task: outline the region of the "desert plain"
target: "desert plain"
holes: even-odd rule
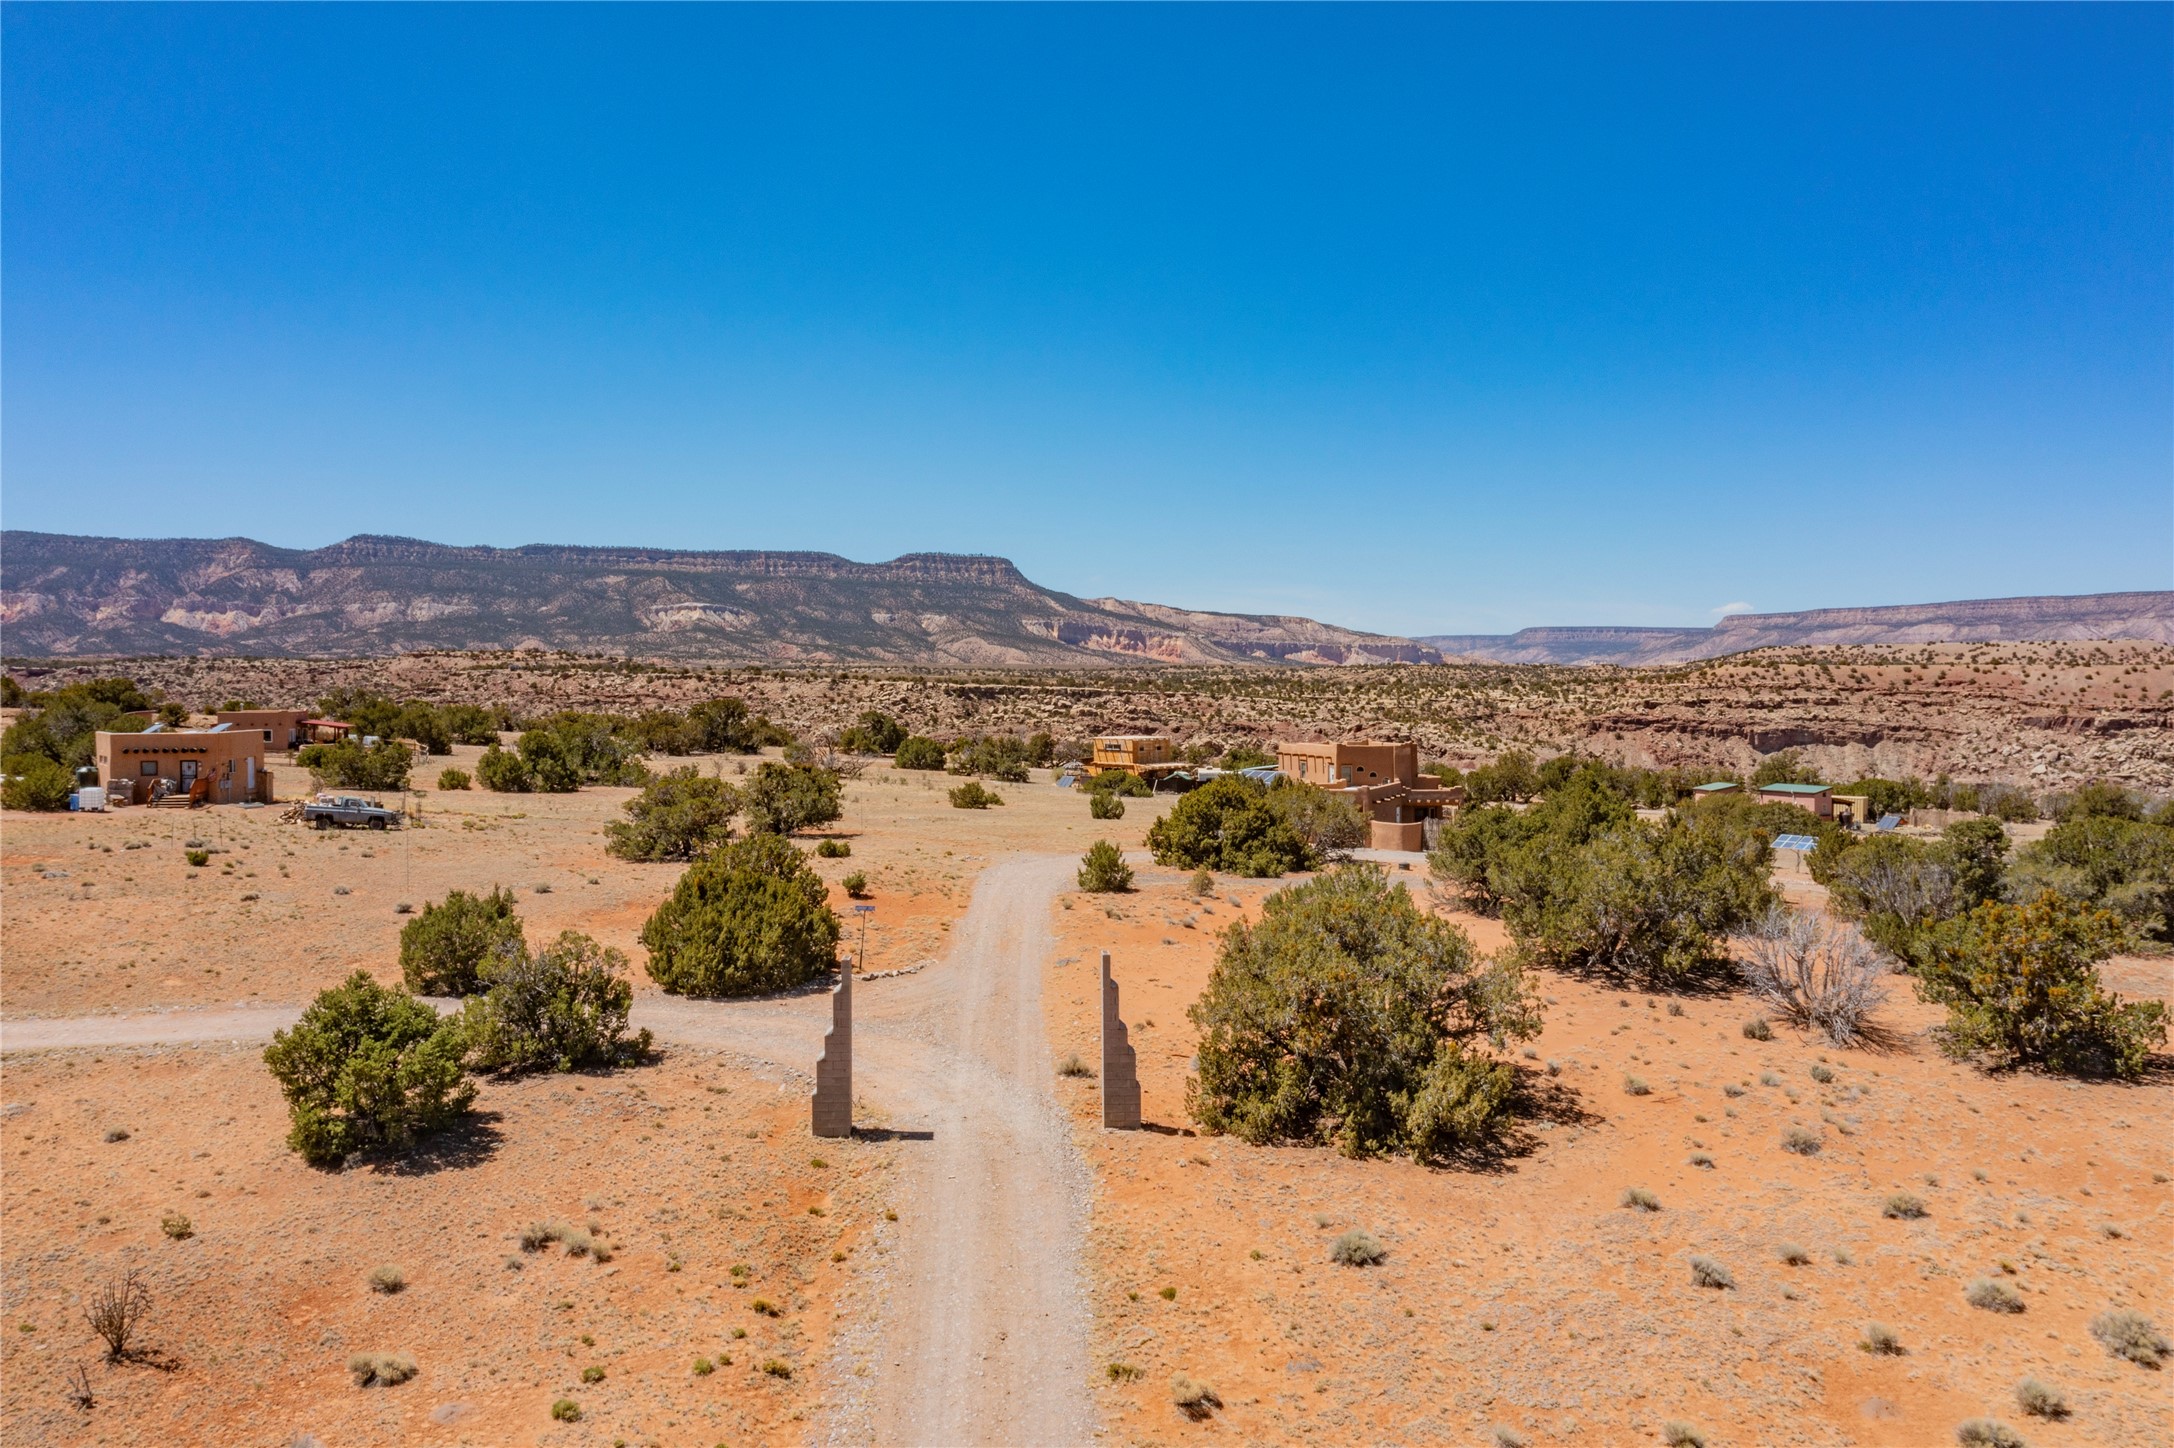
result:
[[[647,980],[638,931],[682,867],[613,860],[601,834],[633,790],[544,795],[425,791],[419,827],[390,833],[303,831],[268,809],[134,810],[0,820],[0,1308],[0,1438],[31,1444],[652,1444],[1019,1441],[1621,1444],[1659,1442],[1672,1422],[1720,1444],[1947,1444],[1965,1418],[2008,1420],[2034,1445],[2174,1442],[2174,1379],[2106,1354],[2086,1324],[2109,1306],[2174,1320],[2174,1070],[2130,1086],[1988,1071],[1942,1057],[1928,1033],[1938,1016],[1895,977],[1872,1046],[1840,1051],[1778,1024],[1765,1042],[1742,1033],[1755,1004],[1725,988],[1656,993],[1585,975],[1541,973],[1546,1029],[1517,1059],[1528,1101],[1511,1151],[1458,1170],[1199,1135],[1184,1105],[1198,998],[1224,928],[1291,881],[1216,880],[1211,894],[1146,860],[1143,834],[1168,801],[1135,800],[1112,822],[1039,773],[987,811],[950,808],[945,779],[874,765],[846,785],[842,859],[816,858],[867,977],[856,982],[855,1138],[811,1138],[806,1094],[831,1005],[823,989],[746,1002],[684,1002]],[[608,1072],[483,1082],[476,1119],[408,1160],[317,1171],[292,1154],[262,1045],[315,994],[358,968],[395,983],[402,908],[497,884],[514,889],[531,943],[574,928],[626,953],[653,1060]],[[2065,776],[2163,736],[2165,650],[2074,665],[2010,732]],[[1140,1064],[1145,1130],[1104,1131],[1095,1076],[1060,1073],[1069,1056],[1096,1063],[1095,961],[1109,950]],[[87,1295],[133,1266],[153,1294],[141,1359],[108,1366],[83,1316]],[[1109,838],[1139,871],[1133,893],[1089,896],[1070,882],[1081,851]],[[1505,945],[1499,924],[1460,913],[1430,888],[1422,856],[1375,862],[1490,951]],[[2127,997],[2174,1000],[2174,960],[2143,954],[2112,961],[2107,982]],[[2057,1385],[2072,1409],[2059,1421],[2025,1420],[2012,1395],[2026,1375]],[[353,1353],[407,1354],[416,1374],[398,1386],[357,1386]],[[1983,1274],[2013,1285],[2021,1313],[1973,1309],[1963,1287]],[[1370,1268],[1332,1262],[1330,1242],[1357,1227],[1387,1248]],[[1507,739],[1549,707],[1535,694],[1475,731]],[[1170,1391],[1174,1374],[1213,1386],[1214,1403],[1181,1410]],[[1733,1287],[1694,1285],[1693,1253],[1723,1262]],[[1892,729],[1940,716],[1932,698],[1890,710]],[[1804,904],[1819,891],[1781,859],[1776,878]],[[837,699],[839,723],[881,692],[869,683]],[[533,1223],[590,1244],[522,1246]],[[1921,1198],[1923,1217],[1882,1215],[1895,1192]],[[1818,1134],[1816,1155],[1782,1149],[1791,1127]],[[1010,700],[951,685],[962,710]],[[1863,1350],[1875,1322],[1903,1351]],[[866,902],[838,884],[852,870],[870,877]],[[1171,708],[1232,708],[1196,691]]]

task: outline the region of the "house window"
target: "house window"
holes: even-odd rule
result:
[[[155,760],[146,759],[140,762],[139,772],[142,776],[155,777],[158,773],[158,767]]]

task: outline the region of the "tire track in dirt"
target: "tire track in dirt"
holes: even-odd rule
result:
[[[1083,1250],[1090,1199],[1089,1176],[1055,1101],[1040,1004],[1040,969],[1052,946],[1047,912],[1073,869],[1070,858],[1013,854],[984,869],[941,967],[856,995],[855,1095],[901,1135],[901,1219],[874,1316],[841,1337],[827,1439],[927,1445],[1083,1443],[1094,1437]],[[664,1042],[723,1049],[804,1074],[811,1070],[829,1014],[825,997],[812,995],[748,1002],[707,1002],[649,995],[636,1000],[632,1020]],[[256,1042],[295,1022],[300,1005],[0,1021],[0,1055],[31,1050]]]

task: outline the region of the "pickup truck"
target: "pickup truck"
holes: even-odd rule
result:
[[[400,823],[403,815],[397,810],[384,807],[370,799],[348,795],[320,794],[303,806],[302,821],[319,829],[328,829],[334,827],[366,827],[372,829],[387,829]]]

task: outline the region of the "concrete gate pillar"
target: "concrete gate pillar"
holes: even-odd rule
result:
[[[833,1022],[824,1039],[824,1049],[816,1065],[816,1081],[811,1103],[811,1126],[816,1137],[850,1137],[852,1133],[852,1006],[851,987],[855,964],[850,956],[841,963],[839,983],[832,992]]]
[[[1111,974],[1111,955],[1106,951],[1101,954],[1100,969],[1103,1125],[1107,1128],[1134,1130],[1141,1128],[1141,1094],[1137,1075],[1136,1052],[1129,1042],[1129,1032],[1119,1013],[1119,990]]]

